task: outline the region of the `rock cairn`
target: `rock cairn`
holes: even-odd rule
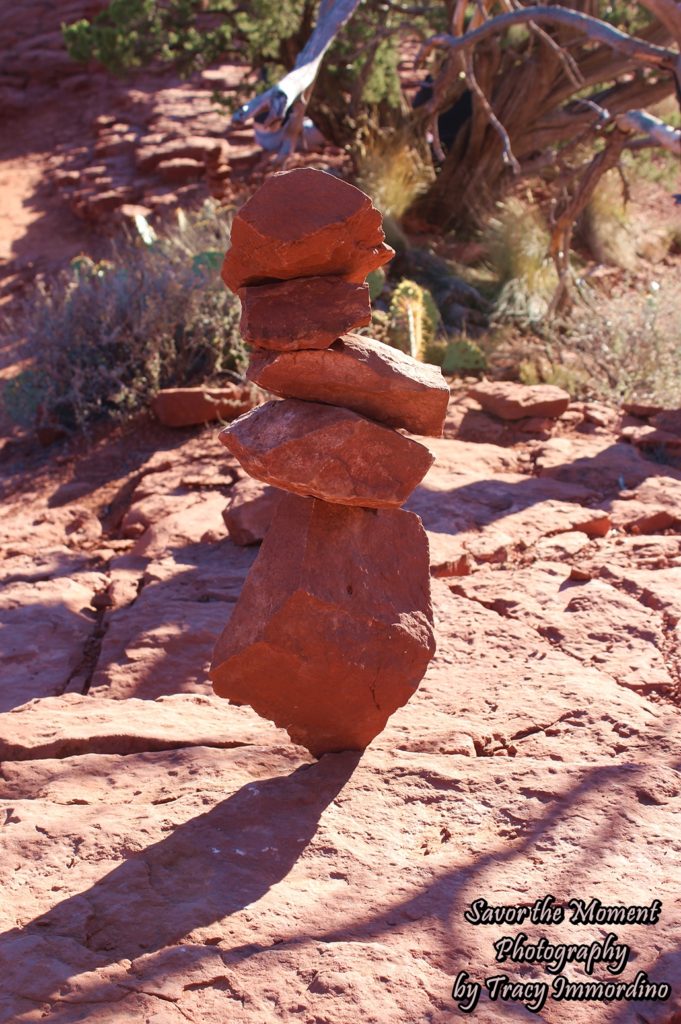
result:
[[[385,245],[380,215],[363,192],[323,171],[299,169],[270,176],[236,216],[222,277],[242,302],[241,334],[253,349],[248,378],[279,397],[241,416],[221,431],[220,439],[250,475],[282,490],[270,527],[232,615],[215,648],[211,675],[216,693],[240,704],[248,704],[318,756],[326,752],[363,748],[384,728],[389,716],[413,695],[435,650],[427,537],[418,516],[399,508],[433,463],[427,447],[398,431],[441,436],[450,391],[438,370],[379,342],[348,332],[371,322],[367,274],[390,259],[393,251]]]

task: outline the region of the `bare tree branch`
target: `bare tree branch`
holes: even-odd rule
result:
[[[615,122],[620,130],[639,133],[647,137],[654,145],[659,146],[678,156],[681,156],[681,130],[672,127],[653,115],[641,110],[632,110],[615,116]]]
[[[507,131],[494,112],[487,97],[479,84],[475,75],[471,54],[465,54],[465,67],[467,84],[471,90],[478,98],[491,125],[501,138],[504,162],[512,167],[514,174],[520,174],[521,167],[512,150],[510,138]]]
[[[428,40],[417,57],[417,63],[421,64],[432,50],[438,47],[446,47],[452,52],[466,49],[515,25],[532,22],[550,25],[564,25],[575,29],[592,41],[600,43],[641,63],[666,69],[675,72],[679,55],[675,51],[655,45],[621,31],[595,17],[573,10],[557,6],[532,6],[502,14],[492,18],[479,27],[460,36],[442,34],[434,36]]]
[[[604,148],[594,156],[583,172],[580,182],[555,223],[552,233],[550,251],[558,273],[559,283],[550,305],[549,314],[551,316],[570,303],[570,267],[569,256],[575,221],[586,207],[603,175],[609,170],[617,166],[623,149],[627,141],[627,134],[617,128],[607,136]]]
[[[263,114],[262,127],[272,138],[267,148],[278,151],[284,158],[294,149],[302,127],[304,114],[322,59],[340,31],[362,0],[321,0],[315,29],[297,58],[293,70],[273,86],[243,105],[233,116],[232,125],[240,125]],[[284,126],[284,119],[295,103],[295,114],[288,119],[294,124]]]

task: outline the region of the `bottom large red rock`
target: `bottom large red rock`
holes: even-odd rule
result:
[[[384,727],[390,715],[413,695],[435,650],[430,592],[428,541],[418,516],[402,510],[379,510],[333,505],[317,499],[288,495],[281,498],[272,524],[230,620],[216,646],[211,671],[215,692],[238,703],[251,705],[257,713],[287,730],[293,742],[306,746],[316,757],[326,752],[364,748]]]

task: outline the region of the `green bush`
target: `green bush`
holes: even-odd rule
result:
[[[479,346],[472,340],[465,338],[459,338],[448,343],[445,352],[442,367],[444,374],[475,374],[482,373],[486,368],[487,364],[485,355]]]
[[[191,220],[181,213],[177,228],[148,244],[130,239],[115,246],[108,259],[95,263],[85,256],[73,261],[68,270],[50,282],[38,284],[6,326],[10,334],[27,341],[32,364],[5,386],[3,397],[8,413],[26,427],[39,418],[79,431],[98,421],[118,421],[141,409],[159,388],[217,381],[221,375],[242,371],[247,358],[238,334],[239,304],[220,280],[218,269],[228,242],[229,224],[210,206]]]
[[[677,406],[681,385],[681,349],[674,300],[673,285],[667,285],[667,294],[663,302],[658,293],[639,293],[637,305],[626,299],[619,303],[610,301],[602,312],[598,309],[597,298],[592,296],[593,304],[579,309],[565,322],[544,325],[541,331],[541,346],[519,363],[519,377],[525,383],[551,383],[565,388],[576,399],[599,400],[616,405],[630,400],[673,408]]]
[[[309,28],[305,23],[305,3],[301,0],[254,0],[237,10],[233,0],[212,0],[213,18],[207,18],[203,0],[168,0],[164,4],[154,0],[110,0],[109,4],[90,20],[83,18],[62,27],[68,53],[77,61],[97,60],[117,74],[158,61],[175,65],[181,72],[189,72],[221,59],[228,54],[244,58],[248,63],[283,64],[288,41],[298,48],[302,41],[296,37],[303,29],[303,40]]]

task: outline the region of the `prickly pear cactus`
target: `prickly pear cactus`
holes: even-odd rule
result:
[[[439,312],[430,292],[414,282],[404,278],[393,292],[388,312],[389,320],[389,335],[391,343],[414,358],[424,361],[427,348],[435,339],[440,321]]]
[[[461,338],[450,342],[447,346],[442,364],[444,374],[455,374],[478,373],[486,369],[486,358],[479,346],[468,338]]]

